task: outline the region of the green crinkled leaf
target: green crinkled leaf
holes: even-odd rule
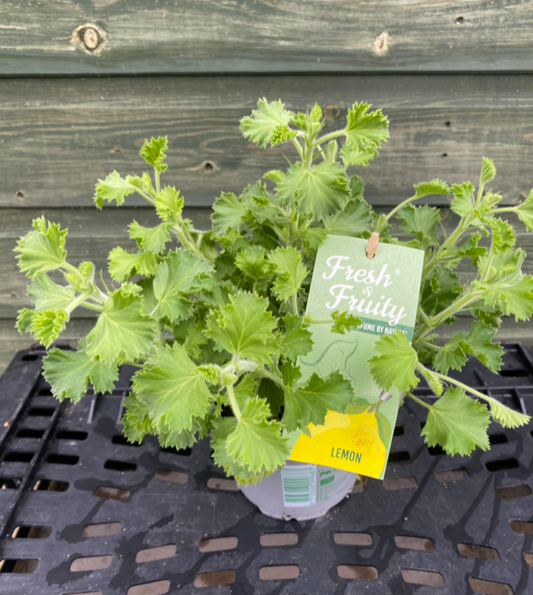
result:
[[[484,293],[484,299],[491,305],[498,304],[507,315],[513,315],[516,321],[521,320],[528,320],[533,313],[533,276],[524,274],[521,280],[511,286],[498,285],[494,285],[487,287]]]
[[[258,182],[246,187],[240,196],[239,199],[246,208],[246,219],[253,218],[257,224],[262,224],[267,222],[272,223],[280,212],[275,196],[268,192],[265,185]],[[248,223],[253,225],[254,221]]]
[[[223,468],[227,476],[234,476],[240,484],[246,485],[251,483],[255,483],[262,479],[262,475],[251,471],[232,458],[227,451],[226,445],[228,436],[234,432],[238,421],[234,417],[214,419],[211,435],[211,446],[213,449],[213,459],[216,464]]]
[[[369,148],[379,148],[382,142],[387,140],[389,136],[388,129],[388,121],[387,117],[383,115],[381,109],[367,113],[371,105],[362,102],[358,104],[357,101],[348,112],[347,118],[346,135],[348,145],[356,149],[363,151]]]
[[[118,379],[118,368],[114,366],[109,367],[101,362],[91,360],[84,351],[64,351],[60,349],[52,349],[43,360],[43,374],[46,381],[50,383],[53,395],[60,400],[69,399],[77,403],[87,391],[88,383],[90,380],[96,393],[104,393],[112,391],[115,383]]]
[[[196,359],[200,358],[202,352],[201,347],[206,344],[208,340],[204,332],[204,326],[203,322],[195,322],[192,320],[185,320],[172,327],[174,336],[180,343],[190,357]]]
[[[434,194],[440,194],[447,195],[450,193],[450,189],[448,185],[443,181],[439,179],[435,179],[428,182],[423,182],[419,183],[414,186],[416,198],[422,198],[422,197]]]
[[[282,371],[283,383],[287,388],[290,387],[301,378],[301,374],[300,367],[294,365],[292,361],[284,361],[282,367]]]
[[[35,339],[40,341],[46,348],[50,347],[64,329],[69,318],[68,313],[62,309],[54,310],[39,310],[34,312],[30,332]]]
[[[355,399],[351,383],[336,371],[323,379],[314,372],[305,385],[287,387],[285,393],[285,406],[282,422],[288,432],[298,429],[305,429],[309,424],[322,425],[329,410],[344,413],[345,409]]]
[[[361,319],[351,314],[345,312],[341,313],[339,311],[335,311],[331,316],[334,322],[331,328],[331,332],[340,334],[344,335],[346,332],[350,332],[352,330],[356,330],[362,323]]]
[[[344,164],[345,168],[355,165],[367,166],[369,165],[369,161],[377,157],[377,150],[371,146],[364,148],[352,146],[348,144],[344,144],[341,149],[339,155]]]
[[[136,240],[138,247],[147,252],[158,254],[164,251],[166,243],[170,241],[170,235],[168,229],[170,224],[162,223],[160,225],[150,228],[143,226],[134,221],[129,225],[129,234],[130,238]]]
[[[190,252],[182,249],[168,253],[166,260],[156,266],[153,286],[155,298],[159,301],[159,313],[173,322],[188,315],[193,305],[186,295],[197,290],[210,285],[209,277],[213,270],[207,263]]]
[[[285,327],[285,332],[281,335],[280,346],[281,355],[291,359],[295,359],[300,356],[305,356],[312,350],[313,346],[312,334],[308,329],[303,326],[303,321],[300,317],[291,315],[286,315],[283,319]]]
[[[451,203],[450,208],[457,214],[462,217],[466,217],[472,213],[474,206],[474,197],[475,189],[471,182],[467,181],[459,185],[455,183],[452,187],[454,198]]]
[[[236,255],[235,263],[238,268],[249,277],[258,280],[262,279],[272,274],[272,267],[265,257],[266,252],[262,247],[250,246],[249,248],[241,251]]]
[[[68,230],[61,230],[60,225],[45,221],[44,216],[33,221],[34,232],[32,231],[18,241],[17,246],[14,250],[17,254],[18,264],[21,272],[26,274],[29,278],[33,278],[42,273],[54,270],[64,265],[67,254],[65,247],[65,241]]]
[[[480,178],[480,185],[484,185],[494,179],[496,175],[496,169],[492,160],[483,156],[481,177]]]
[[[124,436],[132,443],[142,443],[146,434],[153,434],[154,430],[149,415],[149,407],[137,397],[134,393],[130,393],[124,400],[123,404],[125,411],[121,421],[123,426]]]
[[[297,131],[289,129],[288,125],[278,125],[274,130],[270,138],[270,142],[272,147],[292,139],[297,135]]]
[[[370,232],[373,228],[375,216],[371,206],[363,199],[359,197],[349,201],[343,210],[327,218],[323,223],[328,234],[348,236],[349,237],[359,237],[366,232]]]
[[[35,308],[39,310],[47,310],[63,309],[67,308],[73,300],[75,296],[75,291],[72,287],[66,286],[61,286],[54,283],[46,274],[43,273],[36,276],[31,284],[27,288],[27,292],[32,298],[32,302]]]
[[[153,274],[157,260],[155,254],[148,252],[139,252],[135,253],[130,251],[126,251],[120,247],[116,247],[109,253],[109,273],[114,280],[119,282],[132,275],[137,274],[148,276]]]
[[[436,267],[433,271],[432,276],[425,280],[421,294],[421,305],[426,314],[433,316],[441,312],[451,305],[463,291],[463,287],[458,276],[448,269],[441,267]]]
[[[20,333],[29,332],[33,338],[37,340],[47,348],[53,343],[64,329],[69,318],[68,314],[64,309],[48,310],[32,310],[24,309],[19,312],[17,323],[17,327]]]
[[[487,254],[487,248],[478,245],[481,236],[478,232],[471,234],[466,242],[459,246],[454,246],[448,247],[446,251],[448,256],[445,262],[443,263],[446,267],[451,268],[455,267],[464,256],[472,259],[472,264],[476,266],[480,258]]]
[[[464,338],[465,352],[472,355],[476,358],[493,372],[498,372],[502,365],[502,361],[503,349],[499,343],[493,343],[492,341],[497,334],[498,328],[487,325],[480,321],[474,321],[470,333]]]
[[[24,308],[19,310],[17,314],[16,326],[18,331],[22,334],[26,332],[30,332],[33,316],[35,311],[31,309]]]
[[[455,334],[446,345],[439,349],[435,357],[434,365],[436,370],[446,375],[450,368],[456,370],[461,370],[466,363],[468,358],[465,352],[465,347],[464,340],[466,333],[459,332]]]
[[[104,180],[100,180],[96,185],[94,199],[95,205],[101,210],[105,201],[110,202],[116,201],[116,206],[120,206],[125,202],[125,197],[134,193],[140,187],[137,182],[140,178],[134,178],[128,175],[124,180],[117,171],[112,171]]]
[[[155,425],[163,424],[172,431],[180,432],[192,429],[194,417],[204,418],[208,410],[212,398],[203,376],[178,343],[174,343],[172,347],[168,345],[164,348],[159,350],[146,361],[143,368],[136,373],[133,378],[133,390],[144,403],[148,406],[150,418]]]
[[[424,247],[435,244],[439,241],[438,234],[436,229],[439,221],[439,210],[435,208],[426,205],[418,207],[409,204],[398,211],[397,216],[403,222],[401,226],[402,230],[406,233],[415,235]]]
[[[234,193],[222,193],[220,197],[216,199],[213,205],[213,213],[211,218],[213,229],[216,234],[223,235],[227,233],[229,229],[240,229],[242,222],[246,216],[247,212],[247,208]]]
[[[493,238],[493,250],[494,254],[501,254],[513,249],[515,245],[516,237],[513,227],[508,222],[498,218],[494,218],[489,222],[492,228]]]
[[[280,182],[285,176],[284,172],[280,170],[271,170],[262,175],[263,179],[269,180],[276,183],[276,184]]]
[[[258,109],[252,111],[251,116],[247,116],[241,119],[240,125],[240,129],[244,137],[249,139],[261,147],[266,148],[268,143],[272,141],[278,127],[287,127],[290,122],[294,114],[284,109],[282,101],[274,101],[269,103],[266,99],[258,100]]]
[[[426,442],[430,447],[440,444],[445,451],[451,455],[457,454],[465,456],[471,453],[476,446],[484,450],[489,450],[489,441],[487,431],[490,419],[486,406],[467,397],[462,389],[456,388],[451,388],[431,406],[426,423],[422,432]]]
[[[268,363],[272,354],[278,353],[277,339],[272,332],[276,327],[276,320],[267,309],[269,301],[254,294],[242,292],[229,296],[230,303],[210,313],[207,319],[207,326],[206,335],[232,354],[251,359],[259,363]]]
[[[271,414],[267,403],[262,399],[256,397],[248,399],[234,430],[226,439],[226,448],[228,455],[234,459],[237,463],[255,474],[268,474],[283,466],[290,455],[290,449],[288,445],[289,439],[282,435],[282,424],[274,420],[268,420]]]
[[[165,151],[168,149],[168,137],[158,137],[156,140],[153,136],[150,141],[145,140],[141,149],[140,154],[148,164],[154,167],[159,172],[163,172],[167,169],[167,165],[162,162],[166,159]]]
[[[154,321],[141,314],[142,302],[141,298],[135,295],[128,294],[121,288],[112,293],[104,306],[103,312],[99,315],[96,325],[87,336],[87,354],[93,359],[101,361],[110,366],[122,359],[134,361],[140,356],[149,352],[152,346],[155,334]]]
[[[363,193],[365,185],[362,179],[357,175],[351,175],[349,182],[349,187],[350,193],[352,198],[357,199],[363,199]]]
[[[325,229],[319,228],[312,228],[310,227],[302,232],[302,241],[305,249],[310,251],[314,251],[318,249],[325,239],[329,233]]]
[[[481,288],[486,284],[506,284],[511,285],[518,281],[522,278],[521,268],[526,256],[525,252],[521,249],[507,251],[500,254],[493,254],[492,258],[489,260],[488,256],[479,259],[478,264],[479,275],[484,281],[475,281],[474,285]]]
[[[369,368],[374,379],[379,386],[388,391],[394,386],[401,391],[407,391],[418,385],[419,379],[415,373],[416,366],[418,362],[418,358],[416,352],[410,344],[406,336],[399,331],[392,335],[383,335],[376,343],[374,348],[379,355],[372,357],[369,361]]]
[[[277,190],[280,200],[290,206],[296,205],[299,212],[312,215],[318,220],[323,220],[343,209],[349,200],[350,196],[347,179],[341,166],[336,162],[324,161],[308,169],[302,167],[301,163],[295,164],[283,179],[277,185]]]
[[[172,219],[180,219],[184,203],[184,199],[179,197],[179,191],[173,187],[167,186],[160,191],[155,200],[155,206],[157,214],[162,220],[171,222]]]
[[[495,399],[491,399],[490,404],[491,410],[491,414],[494,420],[500,423],[503,427],[510,428],[515,428],[529,423],[531,419],[531,416],[513,410],[499,402]]]
[[[526,200],[516,207],[516,212],[519,218],[526,226],[529,231],[533,231],[533,188],[528,196]]]
[[[184,430],[180,432],[167,427],[164,424],[157,428],[158,438],[161,447],[166,448],[173,448],[179,451],[189,448],[199,440],[207,435],[207,427],[205,421],[201,418],[194,418],[191,430]]]
[[[280,300],[284,301],[288,301],[297,294],[303,282],[309,273],[307,269],[301,262],[301,252],[290,246],[286,248],[278,248],[269,255],[268,260],[274,267],[275,279],[273,287],[273,291]]]
[[[234,391],[237,403],[240,409],[244,409],[247,400],[256,396],[258,382],[252,375],[248,374],[241,377],[239,381],[234,387]]]
[[[467,355],[471,355],[475,357],[492,371],[496,372],[501,368],[502,362],[501,358],[503,351],[500,344],[492,342],[496,334],[498,329],[480,321],[474,321],[471,330],[468,334],[463,332],[456,333],[446,345],[437,352],[434,363],[436,370],[444,374],[450,369],[460,370],[467,363]]]

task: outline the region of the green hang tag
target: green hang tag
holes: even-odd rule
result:
[[[355,395],[354,402],[343,414],[330,411],[323,426],[309,425],[309,436],[303,432],[291,437],[295,440],[290,460],[329,466],[377,478],[383,479],[399,407],[400,394],[395,388],[389,394],[378,387],[369,371],[368,360],[377,354],[374,347],[381,335],[402,332],[412,341],[417,312],[424,259],[423,251],[390,244],[380,244],[374,259],[366,258],[366,240],[330,235],[319,248],[313,274],[306,314],[313,322],[310,326],[314,345],[312,351],[298,360],[303,380],[315,373],[324,378],[337,369],[353,383]],[[343,334],[333,333],[331,315],[336,311],[354,315],[362,320],[360,327]]]

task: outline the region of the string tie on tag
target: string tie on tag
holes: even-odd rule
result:
[[[379,245],[379,233],[373,232],[370,237],[367,244],[366,249],[366,255],[368,259],[373,259],[377,252]]]

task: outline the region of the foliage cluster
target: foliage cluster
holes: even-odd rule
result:
[[[441,444],[447,453],[466,455],[476,447],[489,449],[487,430],[491,418],[508,428],[523,424],[530,418],[448,376],[449,370],[461,370],[470,355],[495,372],[501,367],[502,347],[493,340],[504,314],[526,321],[533,313],[533,278],[520,270],[526,254],[515,246],[515,230],[501,215],[513,212],[533,231],[533,194],[516,206],[501,206],[502,197],[486,188],[497,174],[492,160],[484,158],[477,188],[469,181],[451,186],[438,179],[417,184],[412,195],[387,214],[377,214],[363,198],[364,184],[359,176],[347,174],[351,166],[367,166],[388,136],[388,118],[365,103],[356,103],[348,111],[345,128],[324,133],[325,121],[319,105],[305,113],[292,113],[279,101],[259,100],[258,109],[241,121],[242,134],[262,148],[292,142],[300,158],[285,171],[270,171],[238,195],[225,191],[214,202],[211,230],[198,230],[183,214],[184,201],[178,190],[160,182],[166,168],[167,138],[146,140],[140,153],[153,172],[123,177],[115,171],[96,184],[95,203],[100,210],[106,202],[121,206],[134,192],[153,205],[161,222],[151,229],[132,221],[128,232],[137,249],[114,248],[109,255],[109,273],[114,282],[109,288],[91,261],[74,264],[67,260],[66,231],[40,217],[16,248],[20,270],[32,280],[28,288],[34,308],[20,310],[17,327],[50,348],[77,307],[97,311],[95,327],[80,341],[77,351],[50,350],[44,361],[44,373],[56,398],[79,401],[91,381],[96,391],[110,391],[118,377],[118,366],[127,363],[137,367],[123,422],[128,439],[140,442],[146,434],[157,434],[162,445],[183,448],[209,434],[216,463],[244,483],[252,482],[282,466],[289,455],[289,433],[322,423],[328,410],[342,412],[365,396],[337,371],[324,378],[315,373],[303,382],[297,360],[312,349],[310,326],[318,322],[304,316],[316,251],[328,234],[365,238],[377,230],[381,241],[409,246],[426,252],[416,327],[412,347],[402,333],[381,338],[369,366],[376,381],[385,391],[394,386],[429,410],[423,434],[428,445]],[[411,203],[434,194],[452,195],[451,210],[458,216],[457,227],[446,236],[436,207]],[[455,333],[449,341],[439,340],[439,329],[462,313],[472,314],[471,331]],[[336,311],[330,322],[333,332],[344,333],[360,324],[357,318]],[[440,398],[429,404],[411,393],[423,377]],[[455,269],[465,262],[476,278],[464,286]],[[390,232],[394,218],[400,223],[403,240]]]

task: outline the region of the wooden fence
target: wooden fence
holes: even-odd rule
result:
[[[282,167],[295,156],[287,145],[263,151],[241,137],[237,121],[251,110],[259,97],[283,100],[291,110],[310,108],[317,102],[325,111],[330,129],[340,125],[353,102],[363,100],[383,109],[390,119],[390,139],[375,162],[362,170],[368,200],[378,207],[389,207],[410,196],[413,183],[439,177],[451,183],[478,178],[482,155],[493,158],[499,173],[492,187],[503,194],[510,205],[533,186],[533,2],[474,0],[468,3],[444,1],[249,0],[192,2],[183,0],[33,0],[23,3],[5,0],[0,5],[0,372],[17,350],[33,342],[28,336],[20,337],[13,326],[17,310],[30,302],[25,294],[26,281],[17,271],[12,250],[19,236],[29,231],[32,218],[42,215],[69,228],[68,249],[73,261],[96,255],[96,265],[105,268],[107,252],[118,243],[128,245],[126,226],[134,218],[145,225],[155,219],[150,207],[130,197],[125,208],[96,211],[91,200],[95,182],[114,169],[125,174],[143,171],[138,152],[144,138],[164,134],[170,137],[168,180],[183,192],[189,216],[199,225],[207,224],[211,202],[222,191],[238,191],[270,168]],[[507,320],[499,336],[533,342],[533,327]],[[64,337],[73,341],[91,327],[94,318],[76,313]],[[533,239],[514,218],[519,244],[533,255]],[[427,201],[447,209],[445,197]],[[445,226],[454,218],[444,210]],[[532,256],[524,268],[533,272]]]

